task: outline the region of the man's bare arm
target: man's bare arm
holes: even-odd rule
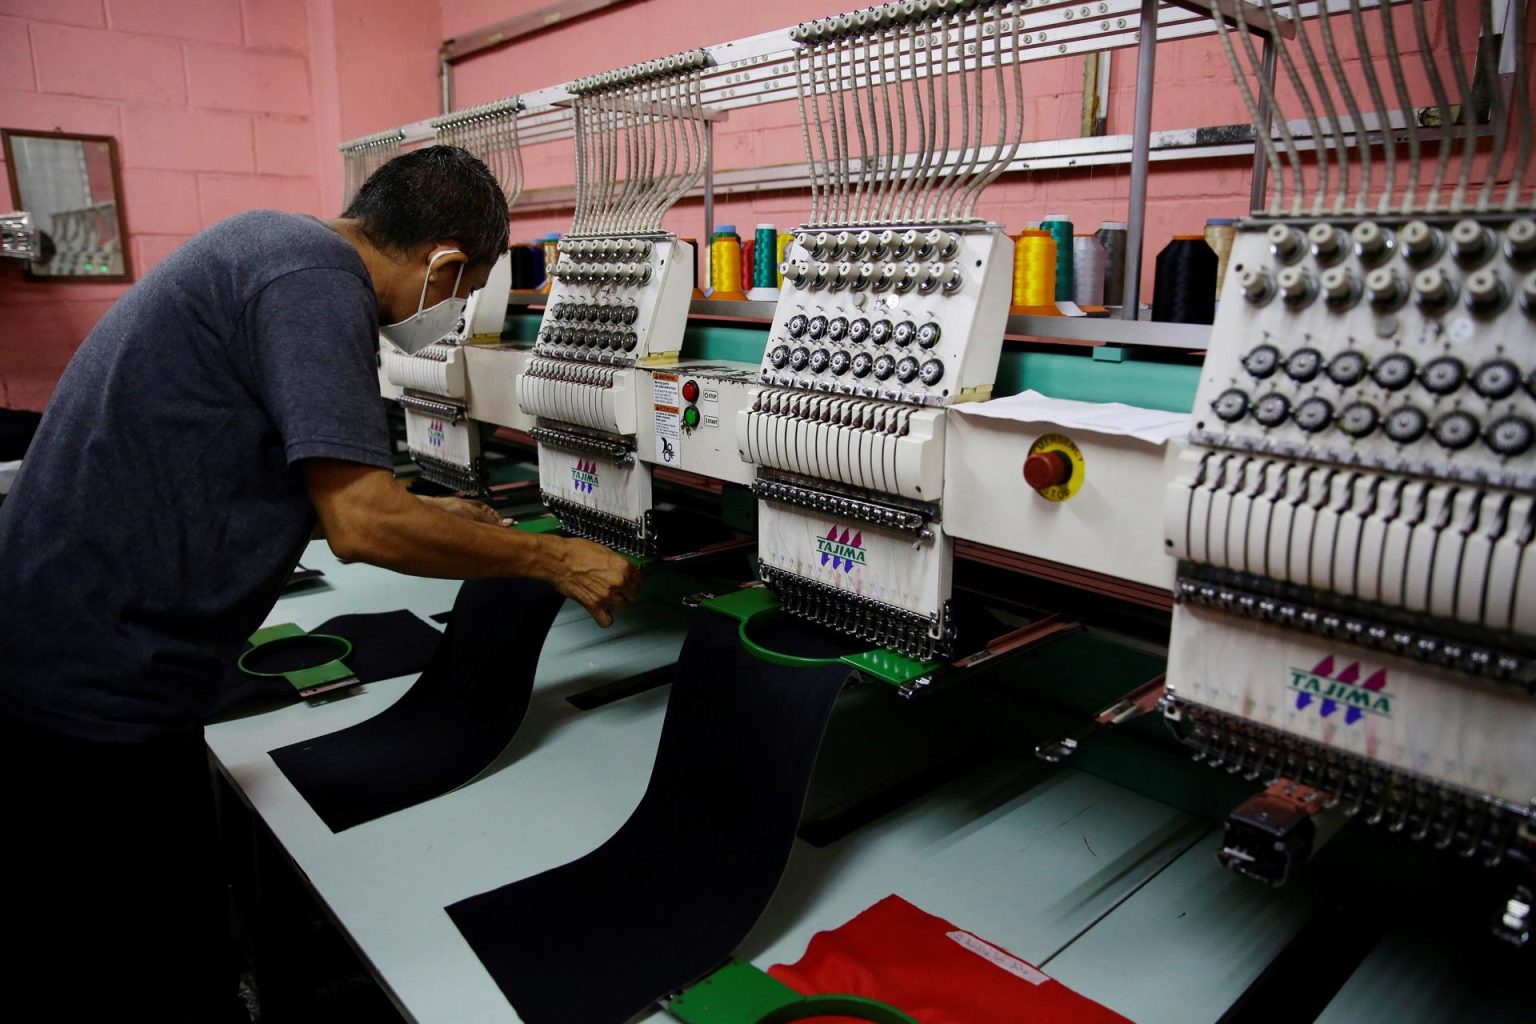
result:
[[[612,612],[628,605],[639,592],[640,572],[623,557],[593,542],[544,534],[530,534],[468,519],[421,500],[399,488],[388,470],[335,460],[315,459],[302,463],[306,486],[331,549],[341,558],[362,561],[412,575],[456,579],[522,577],[546,580],[565,596],[580,603],[604,627],[612,623]]]

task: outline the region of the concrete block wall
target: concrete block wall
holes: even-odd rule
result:
[[[438,108],[436,51],[440,41],[439,12],[433,0],[0,0],[0,127],[106,135],[117,139],[133,273],[139,278],[196,231],[243,210],[267,207],[331,217],[341,211],[341,162],[335,146],[345,139],[433,114]],[[14,260],[0,265],[0,407],[42,409],[68,359],[98,318],[128,285],[28,281]],[[12,207],[8,191],[0,191],[0,209]]]
[[[139,277],[200,228],[241,210],[265,206],[319,214],[317,138],[313,126],[306,0],[0,0],[0,127],[108,135],[117,139],[133,272]],[[126,285],[25,281],[19,263],[0,266],[0,406],[41,408],[75,346]]]

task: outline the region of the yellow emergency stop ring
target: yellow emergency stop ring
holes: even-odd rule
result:
[[[1069,437],[1059,434],[1047,434],[1041,436],[1034,442],[1029,451],[1030,456],[1043,452],[1059,452],[1071,462],[1071,473],[1066,483],[1050,486],[1036,492],[1048,500],[1055,502],[1065,501],[1076,495],[1081,488],[1085,477],[1085,465],[1081,451]]]

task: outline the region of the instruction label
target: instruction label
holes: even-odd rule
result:
[[[703,427],[714,428],[719,428],[719,393],[717,388],[702,388],[700,398],[700,409]]]
[[[978,955],[1011,974],[1035,985],[1039,985],[1051,979],[1033,966],[964,931],[955,930],[947,933],[947,937],[964,948]]]
[[[680,460],[680,444],[681,428],[679,375],[666,373],[653,373],[653,404],[655,427],[655,457],[657,462],[666,465],[677,465]]]

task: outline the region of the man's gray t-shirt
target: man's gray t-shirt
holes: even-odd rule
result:
[[[316,522],[298,462],[316,456],[387,468],[392,462],[376,373],[377,308],[368,273],[355,248],[316,218],[258,210],[223,221],[190,240],[132,287],[97,324],[70,360],[0,516],[0,711],[57,732],[98,740],[138,740],[195,727],[211,704],[233,657],[271,609]]]

